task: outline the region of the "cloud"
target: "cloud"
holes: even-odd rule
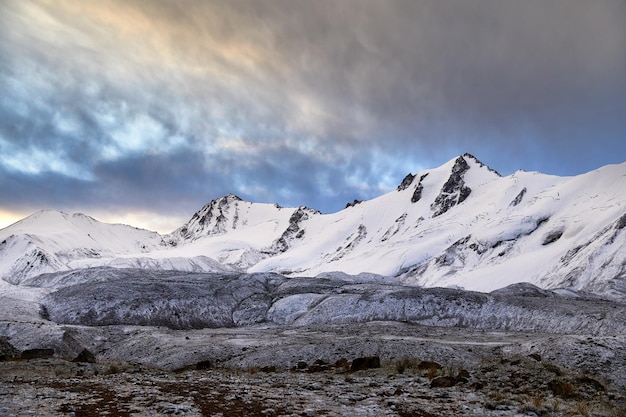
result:
[[[11,199],[0,208],[70,207],[85,211],[101,208],[142,212],[148,207],[174,217],[189,214],[211,199],[232,191],[250,200],[310,206],[329,212],[356,198],[371,198],[393,188],[407,173],[435,166],[468,150],[505,175],[519,168],[559,174],[576,174],[610,162],[622,162],[626,153],[626,6],[622,1],[534,0],[522,2],[486,0],[463,2],[434,0],[352,1],[169,1],[41,2],[2,2],[0,6],[0,167],[4,176],[0,188]]]

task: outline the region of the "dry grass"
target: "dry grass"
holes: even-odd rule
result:
[[[576,403],[576,412],[581,415],[584,416],[589,416],[590,414],[590,408],[589,404],[585,402],[580,401]]]
[[[405,371],[410,370],[414,373],[416,373],[418,368],[419,360],[414,358],[404,358],[398,361],[394,361],[393,365],[395,369],[398,374],[403,374]]]

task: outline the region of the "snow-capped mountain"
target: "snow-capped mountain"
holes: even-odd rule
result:
[[[518,282],[529,282],[544,288],[564,287],[606,294],[626,293],[626,164],[612,165],[575,177],[561,177],[522,171],[503,177],[467,153],[437,168],[406,176],[396,190],[369,201],[356,201],[338,213],[324,214],[306,207],[283,208],[276,205],[245,202],[232,194],[212,201],[175,232],[165,236],[127,226],[103,224],[83,215],[70,215],[54,212],[40,212],[0,231],[0,277],[11,283],[19,283],[43,273],[95,266],[106,266],[212,272],[217,271],[276,272],[290,276],[313,276],[333,270],[355,275],[364,272],[393,277],[405,284],[427,286],[453,286],[488,292]]]
[[[112,257],[119,254],[132,254],[148,253],[163,244],[162,238],[158,233],[118,224],[105,224],[83,214],[69,214],[47,210],[38,212],[0,231],[0,277],[11,283],[18,283],[25,278],[48,272],[71,269],[73,262],[79,262],[84,259],[99,259],[105,257]]]

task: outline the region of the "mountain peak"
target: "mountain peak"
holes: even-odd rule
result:
[[[12,229],[28,231],[43,230],[51,230],[57,228],[64,228],[66,223],[68,222],[72,215],[59,211],[46,209],[37,211],[23,219],[6,228],[7,230]]]
[[[134,259],[145,268],[189,268],[206,271],[217,264],[247,272],[276,272],[301,276],[333,271],[348,273],[368,272],[398,277],[404,282],[427,286],[460,285],[469,289],[490,290],[516,282],[527,281],[544,288],[562,286],[593,291],[620,291],[625,271],[626,217],[623,204],[626,187],[626,163],[606,167],[571,178],[524,173],[502,177],[470,154],[465,153],[438,167],[405,176],[398,190],[361,203],[355,208],[323,215],[304,206],[285,208],[272,204],[248,202],[231,193],[209,202],[184,225],[171,234],[163,237],[155,233],[102,223],[80,214],[44,210],[0,231],[0,278],[13,282],[45,272],[99,265],[129,265],[127,259]],[[207,264],[197,261],[198,256],[216,260]]]
[[[225,196],[221,198],[221,200],[232,201],[244,201],[240,197],[232,193],[230,193]]]
[[[442,165],[440,168],[444,168],[451,165],[453,173],[463,171],[467,171],[470,167],[470,162],[482,168],[484,168],[500,177],[502,176],[495,170],[485,164],[472,154],[468,153],[464,153]],[[417,176],[416,174],[408,173],[397,187],[397,191],[403,191],[411,186]]]
[[[494,173],[499,177],[501,177],[501,174],[497,171],[485,164],[473,155],[469,153],[464,153],[464,154],[458,157],[457,159],[462,158],[466,160],[472,160],[481,167],[485,167],[486,168],[490,171]]]
[[[433,212],[433,217],[435,217],[445,213],[454,206],[463,202],[471,194],[472,190],[470,187],[465,184],[465,174],[470,170],[470,166],[463,156],[459,156],[454,162],[450,175],[444,184],[439,194],[431,205],[431,208]]]
[[[195,240],[201,237],[223,234],[238,227],[240,218],[240,210],[243,209],[247,211],[250,207],[258,204],[249,202],[242,199],[234,194],[230,193],[224,196],[214,199],[197,211],[187,223],[170,234],[172,245],[178,239],[189,241]],[[276,206],[272,206],[277,210],[280,208]]]

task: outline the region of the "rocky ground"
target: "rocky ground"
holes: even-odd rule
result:
[[[285,279],[268,276],[222,278],[194,296],[198,281],[188,277],[163,288],[140,275],[136,282],[140,291],[126,293],[110,283],[99,290],[73,281],[53,298],[39,288],[9,287],[0,298],[0,417],[24,415],[51,416],[152,416],[157,415],[226,416],[574,416],[626,417],[626,304],[568,293],[564,295],[521,284],[488,295],[447,289],[402,289],[369,281],[358,284],[330,279]],[[185,326],[201,316],[208,321],[223,317],[212,326]],[[242,290],[254,294],[240,301]],[[90,270],[98,279],[103,271]],[[92,304],[102,308],[91,311]]]
[[[354,361],[340,360],[332,364],[322,360],[307,363],[302,360],[290,369],[273,366],[243,369],[216,368],[211,362],[203,362],[184,370],[169,372],[143,366],[119,362],[77,363],[54,358],[0,361],[0,416],[36,415],[41,416],[144,416],[167,415],[208,416],[472,416],[626,416],[626,397],[623,389],[616,389],[603,377],[575,371],[548,361],[537,354],[526,355],[501,353],[484,360],[466,369],[415,358],[376,361],[376,356],[360,363],[360,367],[371,369],[356,370]]]

